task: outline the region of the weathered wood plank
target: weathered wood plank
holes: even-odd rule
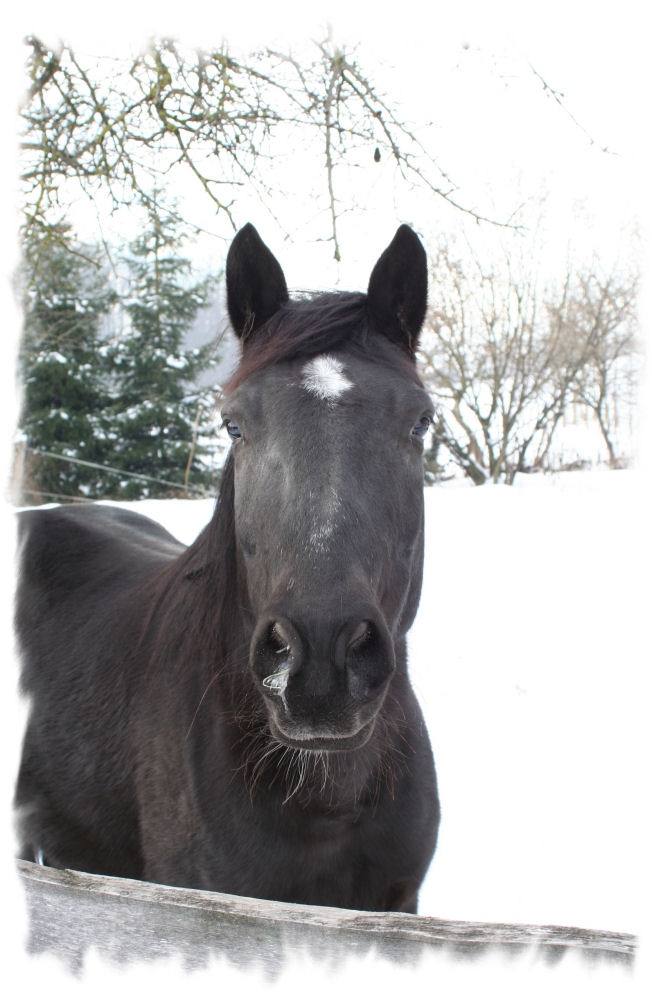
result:
[[[120,963],[151,958],[178,957],[188,969],[204,968],[213,957],[225,957],[239,967],[260,966],[268,972],[280,971],[283,962],[298,950],[324,960],[338,961],[373,949],[384,958],[412,964],[439,948],[467,957],[495,948],[512,953],[534,946],[545,961],[557,959],[570,950],[592,961],[614,961],[632,964],[636,949],[636,938],[630,934],[567,927],[456,922],[406,914],[376,913],[281,903],[43,867],[19,860],[18,867],[25,889],[29,914],[29,952],[56,952],[72,970],[81,970],[87,950],[92,947],[105,957]]]

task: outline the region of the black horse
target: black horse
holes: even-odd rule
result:
[[[406,674],[406,636],[419,604],[423,556],[423,438],[432,418],[432,404],[417,375],[414,354],[426,307],[427,272],[424,248],[410,228],[402,225],[373,270],[367,294],[332,293],[290,301],[281,267],[250,224],[234,238],[226,263],[229,317],[243,347],[239,366],[225,390],[222,417],[232,443],[213,519],[188,549],[150,519],[107,506],[68,506],[22,514],[17,626],[23,652],[22,687],[32,699],[16,795],[23,857],[53,866],[278,900],[364,909],[416,911],[418,890],[435,849],[439,812],[434,765],[423,718]]]

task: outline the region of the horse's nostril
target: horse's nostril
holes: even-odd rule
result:
[[[301,653],[299,639],[291,624],[271,618],[256,631],[251,648],[251,664],[254,672],[265,689],[276,694],[283,695],[291,673],[296,667],[301,658]]]
[[[388,680],[394,669],[394,655],[390,640],[384,629],[371,620],[365,619],[357,624],[346,641],[346,663],[349,691],[351,695],[362,701],[376,697]]]
[[[272,651],[278,655],[286,654],[290,652],[292,643],[292,639],[277,620],[270,628],[267,640]]]
[[[347,651],[354,651],[365,644],[366,642],[371,640],[373,633],[373,624],[367,620],[362,620],[348,640],[347,645]]]
[[[262,677],[262,685],[268,689],[280,694],[284,694],[291,668],[291,638],[279,622],[274,622],[268,631],[266,638],[266,662],[270,664],[270,660],[275,669],[272,673]]]

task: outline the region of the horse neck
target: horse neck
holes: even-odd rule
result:
[[[233,475],[230,457],[224,469],[220,492],[213,517],[195,541],[150,584],[148,613],[144,631],[150,645],[152,665],[161,668],[167,663],[169,667],[182,674],[200,675],[197,679],[202,680],[204,674],[222,671],[228,664],[242,631],[242,615],[235,586],[236,564],[233,516]]]

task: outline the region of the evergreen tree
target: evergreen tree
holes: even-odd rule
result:
[[[111,360],[115,381],[115,406],[113,424],[115,451],[112,464],[128,472],[145,475],[171,483],[184,484],[190,459],[189,485],[209,487],[212,477],[211,470],[201,461],[208,451],[195,443],[198,430],[201,434],[202,400],[195,381],[213,349],[213,344],[199,349],[184,349],[184,338],[200,308],[206,305],[212,284],[210,280],[189,284],[190,261],[179,254],[184,238],[178,219],[174,215],[151,209],[146,230],[132,243],[125,261],[128,271],[128,292],[121,304],[128,318],[128,326],[119,344],[113,345]],[[125,478],[118,493],[125,498],[172,495],[180,491],[173,487]],[[204,399],[204,417],[209,415]]]
[[[20,425],[27,447],[24,480],[26,502],[33,502],[40,497],[100,496],[107,490],[109,481],[105,473],[100,470],[44,456],[43,451],[105,465],[110,447],[107,422],[109,401],[106,390],[101,331],[103,320],[115,299],[97,265],[91,262],[92,250],[76,242],[69,226],[60,224],[56,230],[32,235],[23,248],[21,277],[24,311],[24,327],[18,360],[23,392],[23,401]]]

